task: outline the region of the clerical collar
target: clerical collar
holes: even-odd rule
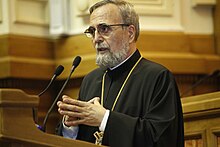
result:
[[[111,71],[115,69],[120,66],[128,60],[136,51],[132,53],[132,54],[119,64],[114,67],[108,69],[112,70]]]
[[[126,78],[125,78],[123,83],[116,97],[112,106],[111,111],[113,111],[122,92],[128,80],[135,68],[139,63],[141,61],[142,57],[140,56],[137,61],[133,64],[128,73],[126,76]],[[106,71],[103,75],[102,80],[102,84],[101,99],[101,105],[104,106],[104,97],[105,83],[105,79],[107,78],[105,78],[108,72]],[[140,55],[138,51],[135,51],[135,53],[133,57],[132,55],[133,59],[136,54],[136,58],[139,54]]]
[[[108,76],[113,77],[119,77],[119,75],[121,75],[125,72],[131,71],[130,70],[137,61],[141,56],[140,51],[139,53],[138,48],[134,53],[121,64],[116,67],[115,68],[111,70],[108,68],[107,70]]]

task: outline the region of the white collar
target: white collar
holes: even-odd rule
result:
[[[127,61],[135,52],[132,53],[132,54],[120,63],[114,67],[108,69],[113,70],[117,68]]]

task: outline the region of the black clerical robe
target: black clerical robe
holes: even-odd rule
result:
[[[113,111],[111,109],[114,102],[129,72],[141,56],[138,49],[127,61],[112,71],[108,69],[105,77],[104,94],[104,107],[111,110],[107,123],[104,133],[103,141],[103,145],[114,147],[184,147],[184,136],[182,112],[180,98],[177,86],[173,76],[165,67],[151,61],[142,58],[133,71],[125,85],[120,95]],[[83,81],[80,89],[79,98],[80,100],[87,101],[95,97],[101,97],[102,82],[103,74],[107,71],[103,69],[99,68],[93,71],[86,76]],[[94,132],[98,130],[98,127],[92,127],[83,125],[79,125],[79,131],[77,139],[91,142],[95,142]]]

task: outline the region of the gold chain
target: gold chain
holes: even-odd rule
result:
[[[124,82],[123,83],[122,87],[121,87],[115,100],[111,109],[111,111],[113,111],[118,100],[122,92],[122,91],[126,84],[131,74],[142,58],[141,56],[139,59],[132,68],[126,78]],[[93,135],[95,136],[96,140],[95,144],[97,145],[101,145],[102,144],[102,140],[104,135],[104,132],[102,132],[96,131]],[[101,98],[101,104],[103,107],[104,101],[103,103],[104,99],[104,89],[105,81],[105,77],[107,73],[107,70],[103,75],[102,81],[102,85]]]
[[[136,63],[132,68],[126,78],[125,81],[124,81],[122,86],[119,91],[117,96],[111,109],[113,111],[118,100],[122,92],[122,91],[126,84],[131,74],[142,58],[141,56],[138,61]],[[104,89],[105,81],[105,77],[107,73],[107,71],[106,71],[103,76],[102,81],[102,87],[101,100],[101,104],[103,107],[104,102],[103,104],[104,94]]]

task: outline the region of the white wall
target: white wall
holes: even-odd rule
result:
[[[205,4],[203,0],[127,0],[134,4],[136,9],[140,16],[141,30],[150,31],[166,31],[183,32],[193,34],[213,34],[213,28],[212,9],[214,4],[214,0],[206,0]],[[16,34],[36,36],[47,36],[51,35],[49,32],[49,25],[50,15],[49,11],[50,5],[49,0],[0,0],[3,3],[0,7],[0,11],[2,11],[2,16],[0,16],[0,34],[9,34],[7,33]],[[57,26],[52,29],[56,33],[62,33],[71,35],[76,34],[81,34],[88,27],[89,23],[89,19],[88,10],[89,6],[99,0],[52,0],[50,1],[64,3],[62,7],[62,15],[59,20],[62,20],[61,24],[64,24],[63,29],[59,30]],[[56,9],[51,9],[51,13],[53,18],[57,19],[59,16],[55,13]],[[58,9],[58,14],[61,13]],[[52,15],[56,14],[55,16]]]
[[[1,10],[0,15],[0,34],[8,34],[9,32],[9,22],[8,17],[9,19],[8,14],[8,0],[0,0],[0,12]]]
[[[140,16],[140,20],[141,30],[152,31],[166,31],[183,32],[193,34],[213,34],[213,24],[212,11],[213,5],[209,5],[214,1],[210,0],[210,3],[206,2],[205,4],[201,4],[194,0],[149,0],[151,1],[143,0],[130,0],[130,2],[134,4],[136,9]],[[71,26],[71,30],[70,34],[78,33],[82,33],[88,24],[88,15],[86,15],[88,10],[86,8],[92,3],[88,0],[72,0],[70,5],[73,13],[72,18],[73,23]],[[79,10],[79,1],[81,5],[84,9]],[[198,5],[194,6],[195,3],[198,3]]]
[[[2,14],[3,18],[1,23],[0,24],[0,34],[17,34],[21,35],[40,36],[38,37],[44,36],[48,36],[49,34],[49,21],[48,0],[1,0],[0,1],[2,1],[2,5],[0,9],[2,9]]]
[[[197,34],[211,34],[214,32],[213,27],[213,22],[212,11],[213,5],[209,5],[209,3],[203,5],[199,5],[193,6],[192,0],[182,0],[182,21],[183,26],[186,33]],[[213,0],[209,1],[212,2],[212,1]]]

